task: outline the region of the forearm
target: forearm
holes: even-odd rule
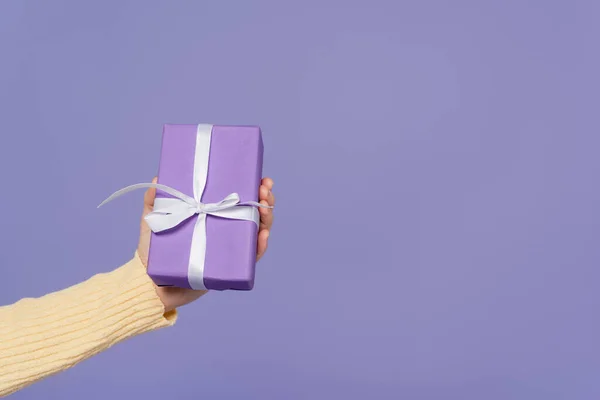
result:
[[[80,284],[36,299],[24,299],[10,306],[0,307],[0,396],[6,395],[34,382],[72,366],[115,344],[135,335],[173,324],[176,317],[175,312],[165,313],[163,305],[156,293],[155,288],[138,257],[111,273],[99,274]]]

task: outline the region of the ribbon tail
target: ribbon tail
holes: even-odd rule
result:
[[[191,205],[195,204],[195,200],[191,197],[177,190],[165,185],[160,184],[148,183],[140,183],[138,184],[131,185],[119,190],[114,193],[101,203],[98,207],[99,208],[113,200],[123,195],[135,190],[141,189],[154,188],[162,191],[172,196],[180,199]]]
[[[239,220],[248,221],[252,221],[258,226],[260,226],[260,216],[259,212],[256,207],[246,206],[236,206],[223,210],[213,211],[207,212],[207,214],[223,218]]]
[[[246,206],[264,208],[271,209],[275,208],[273,206],[265,205],[262,204],[257,202],[252,201],[248,201],[248,202],[239,203],[238,206]]]

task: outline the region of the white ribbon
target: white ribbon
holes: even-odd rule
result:
[[[158,233],[176,227],[184,221],[197,214],[198,216],[193,232],[188,272],[188,280],[191,288],[198,290],[206,290],[204,283],[204,265],[206,250],[206,215],[212,215],[224,218],[240,220],[252,221],[259,225],[260,217],[257,207],[272,208],[253,201],[241,203],[238,193],[232,193],[217,203],[204,203],[200,201],[205,188],[208,171],[212,125],[208,124],[200,124],[197,129],[193,183],[194,198],[166,185],[150,183],[142,183],[129,186],[114,193],[100,204],[98,208],[122,195],[135,190],[145,188],[156,188],[174,197],[172,198],[156,198],[153,211],[145,216],[145,220],[152,231]]]

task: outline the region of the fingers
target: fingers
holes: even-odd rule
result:
[[[257,261],[260,260],[267,250],[268,244],[268,240],[273,222],[273,210],[268,208],[259,208],[261,218],[260,230],[258,235],[257,254]],[[274,183],[271,178],[263,178],[259,190],[259,201],[261,205],[274,206],[275,204],[275,197],[272,191]]]
[[[273,206],[275,205],[275,197],[273,193],[264,186],[261,186],[259,192],[259,201],[265,201],[266,205]]]
[[[264,229],[259,232],[258,238],[257,253],[257,261],[260,260],[265,253],[267,249],[268,246],[269,230]]]
[[[275,206],[275,197],[274,193],[270,190],[269,189],[268,198],[267,196],[267,201],[270,206]]]
[[[265,177],[267,178],[263,178],[261,182],[261,185],[266,186],[268,190],[272,190],[274,183],[274,182],[271,178]]]
[[[264,208],[259,208],[260,218],[260,229],[263,230],[263,229],[270,230],[273,224],[273,211],[272,209]],[[267,201],[261,199],[260,204],[267,205],[268,205]]]
[[[260,187],[259,192],[259,200],[263,200],[267,201],[268,205],[273,206],[275,205],[275,197],[272,191],[273,185],[274,184],[271,178],[264,178]]]
[[[260,204],[268,206],[275,206],[275,197],[271,189],[272,189],[274,183],[272,179],[268,178],[264,178],[260,187],[259,192],[259,196]],[[261,219],[261,230],[263,229],[270,230],[272,226],[273,222],[273,210],[268,208],[259,208]]]

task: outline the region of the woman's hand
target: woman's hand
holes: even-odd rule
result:
[[[197,299],[206,293],[206,291],[172,287],[157,287],[157,292],[165,307],[165,313],[174,309],[187,304]],[[137,251],[145,267],[147,267],[151,231],[143,218],[153,210],[154,201],[157,190],[152,188],[147,190],[144,197],[144,205],[141,226],[140,238]],[[258,235],[257,262],[265,253],[268,246],[268,240],[273,221],[273,210],[268,208],[259,208],[260,216],[260,227]],[[274,206],[275,204],[275,198],[272,192],[273,184],[273,180],[269,178],[264,178],[259,189],[260,204]],[[158,182],[155,177],[153,183]]]

